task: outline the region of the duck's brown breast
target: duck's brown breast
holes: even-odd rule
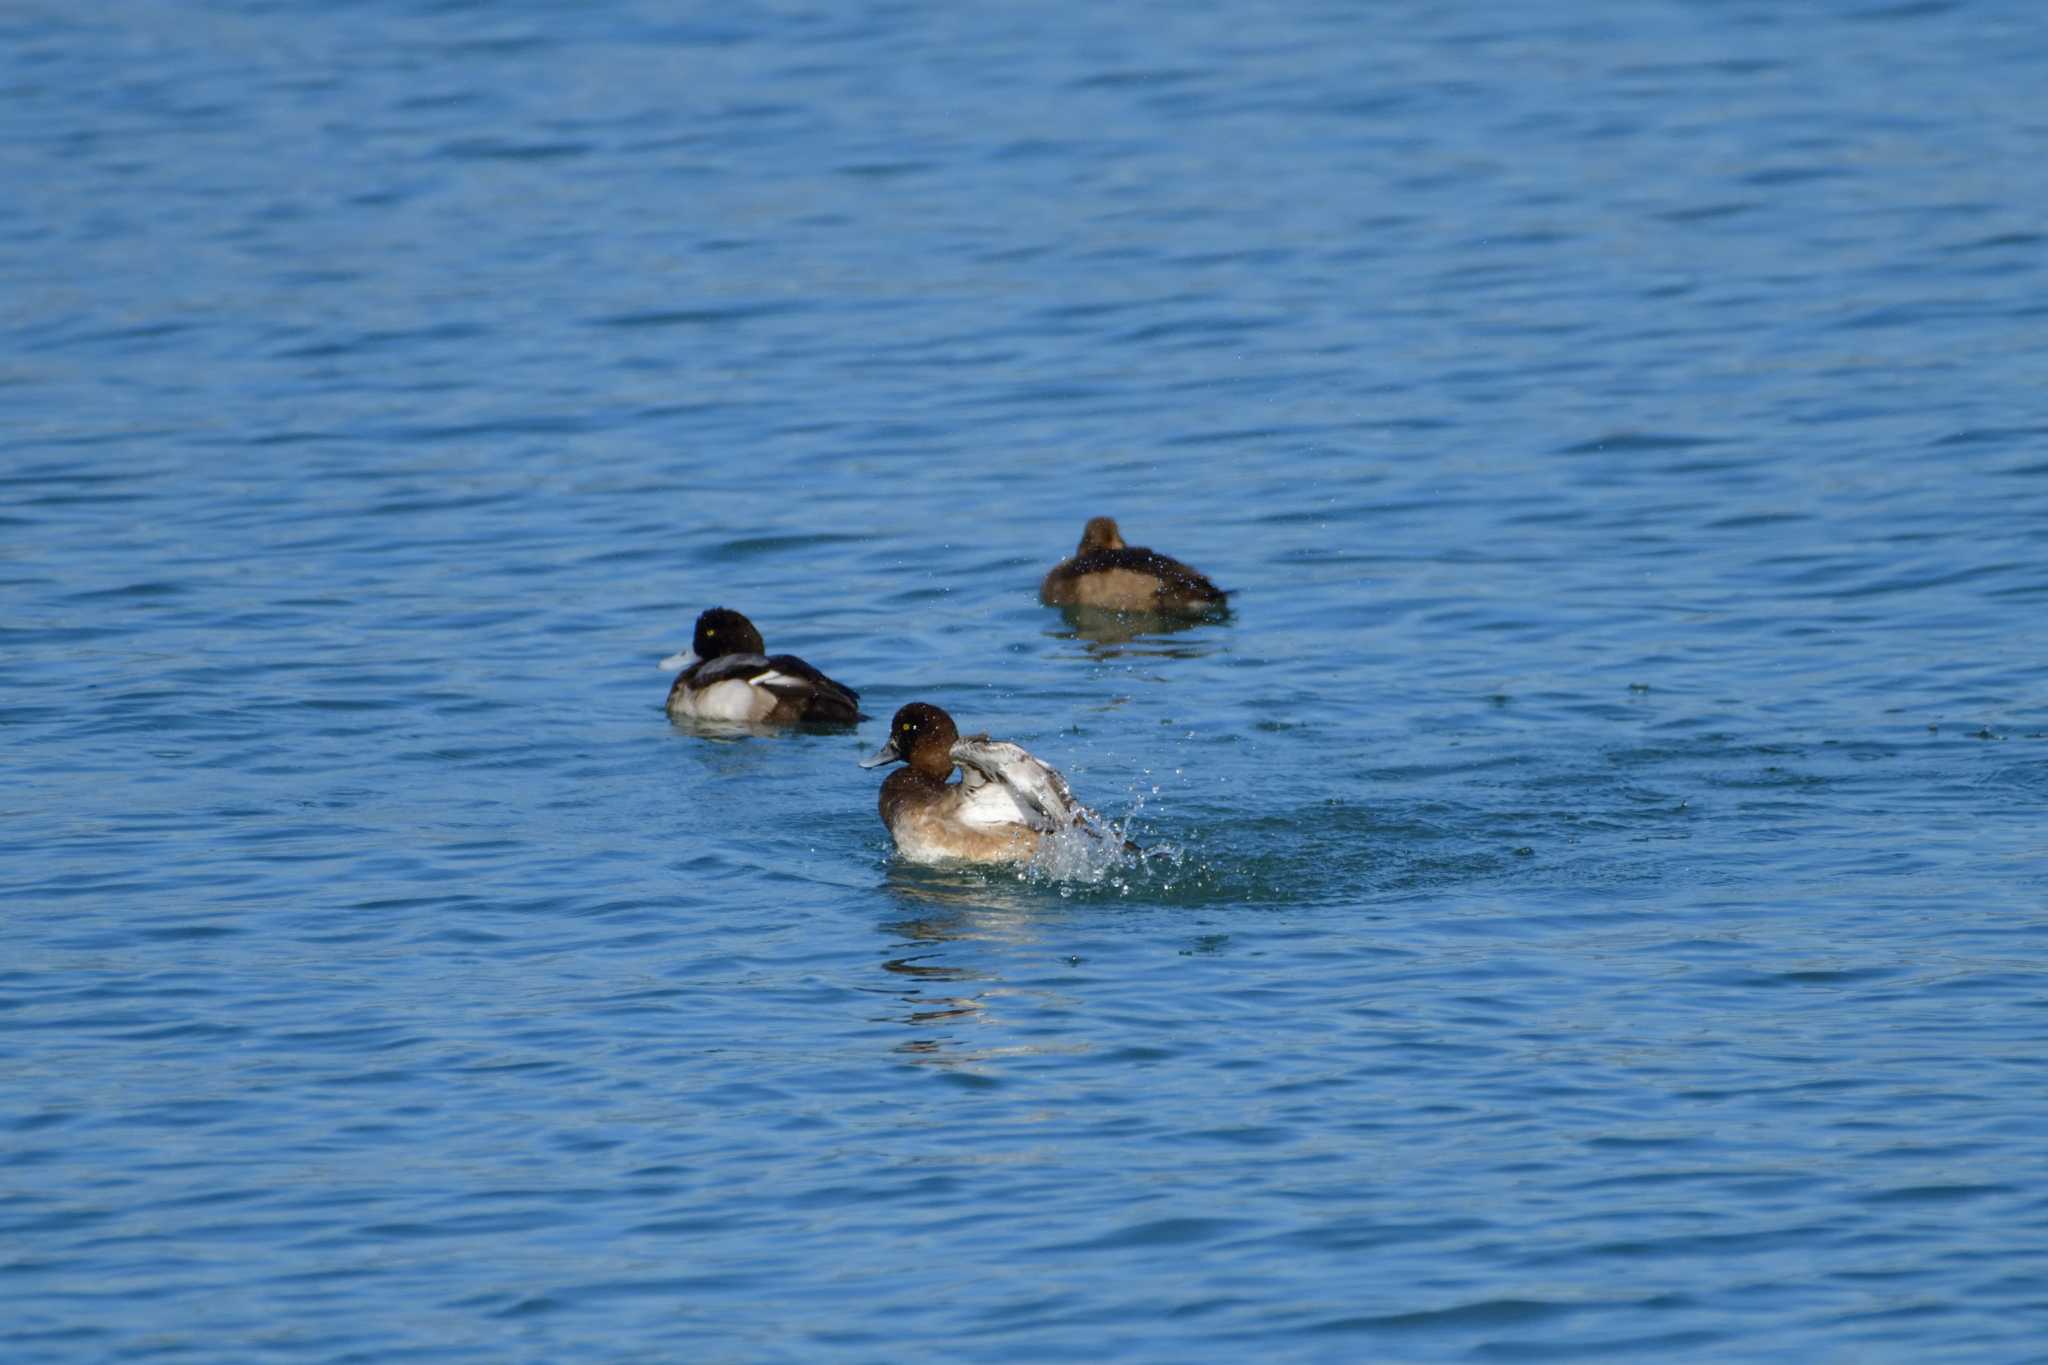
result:
[[[1040,832],[1019,823],[993,826],[970,825],[962,819],[962,788],[933,782],[906,768],[893,774],[883,785],[878,802],[879,812],[894,841],[899,855],[912,862],[931,862],[949,860],[1016,863],[1029,860],[1037,850]]]
[[[899,853],[908,860],[923,862],[950,860],[1011,863],[1027,862],[1036,851],[1041,835],[1023,824],[974,828],[950,819],[940,807],[923,807],[903,813],[890,827]]]

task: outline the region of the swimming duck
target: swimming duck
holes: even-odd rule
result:
[[[1099,516],[1088,521],[1074,555],[1048,572],[1041,587],[1041,600],[1048,605],[1098,608],[1126,612],[1184,613],[1207,611],[1222,605],[1228,595],[1197,570],[1164,554],[1126,544],[1113,517]]]
[[[766,656],[764,642],[757,628],[740,612],[720,607],[704,611],[696,621],[692,651],[663,659],[662,668],[682,668],[667,697],[666,707],[670,717],[759,724],[819,723],[850,724],[865,718],[858,710],[858,693],[832,680],[794,655]]]
[[[908,766],[890,775],[880,787],[879,812],[901,856],[916,863],[954,859],[988,862],[1022,862],[1030,859],[1047,833],[1075,827],[1099,834],[1095,815],[1075,801],[1062,775],[1015,744],[991,740],[985,733],[961,738],[951,717],[940,707],[921,702],[904,705],[891,720],[889,740],[860,766],[871,768],[902,761]],[[962,770],[962,781],[950,785],[947,780],[956,765]]]

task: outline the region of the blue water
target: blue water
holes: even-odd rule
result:
[[[2048,30],[2026,4],[733,5],[30,2],[0,27],[0,1353],[7,1361],[2048,1359],[2048,177]],[[1032,748],[1157,856],[1016,874],[896,864],[857,758],[912,698]],[[860,731],[719,742],[669,725],[656,663],[720,602],[864,694]],[[1037,577],[1102,513],[1237,590],[1232,617],[1174,633],[1082,630],[1034,600]]]

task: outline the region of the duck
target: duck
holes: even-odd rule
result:
[[[907,765],[884,780],[879,793],[879,814],[902,858],[919,864],[955,860],[991,863],[1029,862],[1047,836],[1072,828],[1103,838],[1100,818],[1076,801],[1061,774],[1014,743],[992,740],[986,733],[961,737],[951,716],[937,705],[913,701],[896,711],[884,746],[860,764],[865,769],[901,762]],[[947,781],[957,765],[963,775],[957,784]]]
[[[1041,601],[1048,605],[1167,614],[1203,613],[1222,607],[1228,594],[1187,564],[1149,549],[1126,544],[1113,517],[1097,516],[1087,522],[1074,554],[1047,573],[1041,587]]]
[[[681,669],[668,694],[665,708],[672,719],[691,719],[762,725],[815,724],[851,724],[867,718],[858,710],[858,694],[794,655],[768,656],[759,630],[741,612],[716,606],[701,613],[696,622],[691,650],[662,660],[663,669]]]

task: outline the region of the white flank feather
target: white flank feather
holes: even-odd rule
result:
[[[679,710],[698,719],[737,722],[750,722],[764,719],[777,703],[773,693],[757,690],[743,679],[727,679],[686,693],[679,703]]]

